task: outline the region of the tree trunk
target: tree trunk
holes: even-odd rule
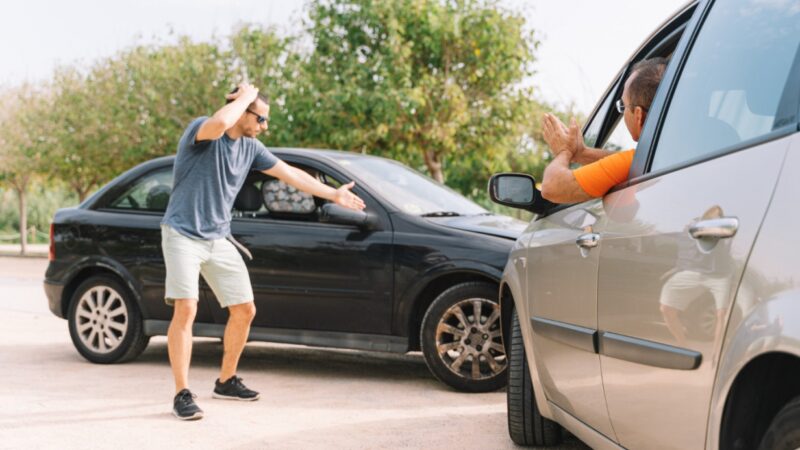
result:
[[[78,196],[79,200],[79,203],[82,203],[85,199],[88,193],[89,189],[89,187],[82,184],[78,182],[72,183],[72,185],[74,190]]]
[[[18,195],[19,203],[19,228],[21,248],[21,255],[27,255],[27,240],[28,236],[27,229],[27,209],[25,189],[23,188],[17,188],[16,190]]]
[[[429,150],[425,150],[424,155],[425,163],[428,169],[429,173],[433,179],[442,184],[444,183],[444,178],[442,170],[442,165],[440,156],[433,151]]]

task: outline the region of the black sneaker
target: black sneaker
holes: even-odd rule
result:
[[[203,418],[203,411],[198,407],[194,401],[195,395],[191,393],[188,389],[183,389],[175,396],[174,401],[173,414],[178,418],[182,420],[197,420]]]
[[[254,401],[259,399],[259,393],[249,389],[242,383],[242,379],[235,375],[222,384],[218,378],[215,382],[215,388],[212,395],[214,398],[223,399],[228,399],[244,401]]]

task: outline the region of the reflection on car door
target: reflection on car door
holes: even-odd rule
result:
[[[713,3],[671,93],[661,88],[656,97],[671,97],[652,152],[636,155],[651,158],[648,177],[608,196],[608,226],[602,238],[598,291],[600,355],[608,410],[620,444],[629,448],[703,448],[715,373],[724,332],[741,276],[768,206],[791,138],[784,137],[796,131],[797,98],[794,69],[799,61],[800,26],[796,10],[788,4],[752,9],[748,0]],[[643,136],[657,129],[651,119]],[[781,33],[764,33],[764,23]]]
[[[529,246],[527,265],[528,285],[527,307],[530,323],[534,331],[534,352],[538,372],[548,400],[607,436],[614,436],[608,416],[602,385],[600,362],[595,346],[595,331],[597,327],[597,285],[599,249],[593,247],[606,222],[602,200],[593,200],[552,214],[535,222]]]
[[[736,153],[661,176],[611,194],[606,199],[612,206],[608,211],[608,225],[603,235],[598,288],[600,351],[608,410],[621,445],[630,448],[703,448],[706,421],[723,329],[743,268],[769,201],[787,144],[780,140],[746,151]],[[698,239],[691,236],[690,227],[714,227],[714,221],[727,218],[739,221],[735,236],[727,239]],[[751,167],[759,167],[758,177],[747,177]]]

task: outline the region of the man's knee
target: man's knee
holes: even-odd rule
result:
[[[660,310],[663,315],[675,316],[678,312],[678,309],[668,305],[666,305],[662,303],[661,305],[660,303]]]
[[[233,305],[229,307],[229,311],[231,318],[235,318],[239,320],[243,320],[252,321],[255,316],[256,312],[256,308],[254,302],[242,303],[244,304]]]
[[[197,312],[197,307],[198,301],[193,299],[178,299],[174,301],[174,308],[172,322],[178,324],[184,325],[189,324],[189,326],[193,322]]]

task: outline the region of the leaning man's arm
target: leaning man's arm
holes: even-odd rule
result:
[[[592,197],[603,197],[610,189],[619,184],[625,182],[628,178],[635,150],[618,151],[591,164],[584,165],[572,172],[576,181],[585,192]]]
[[[556,156],[546,168],[544,172],[542,184],[542,196],[549,201],[556,203],[576,203],[585,201],[594,198],[581,187],[572,171],[568,168],[572,154],[564,150]]]

